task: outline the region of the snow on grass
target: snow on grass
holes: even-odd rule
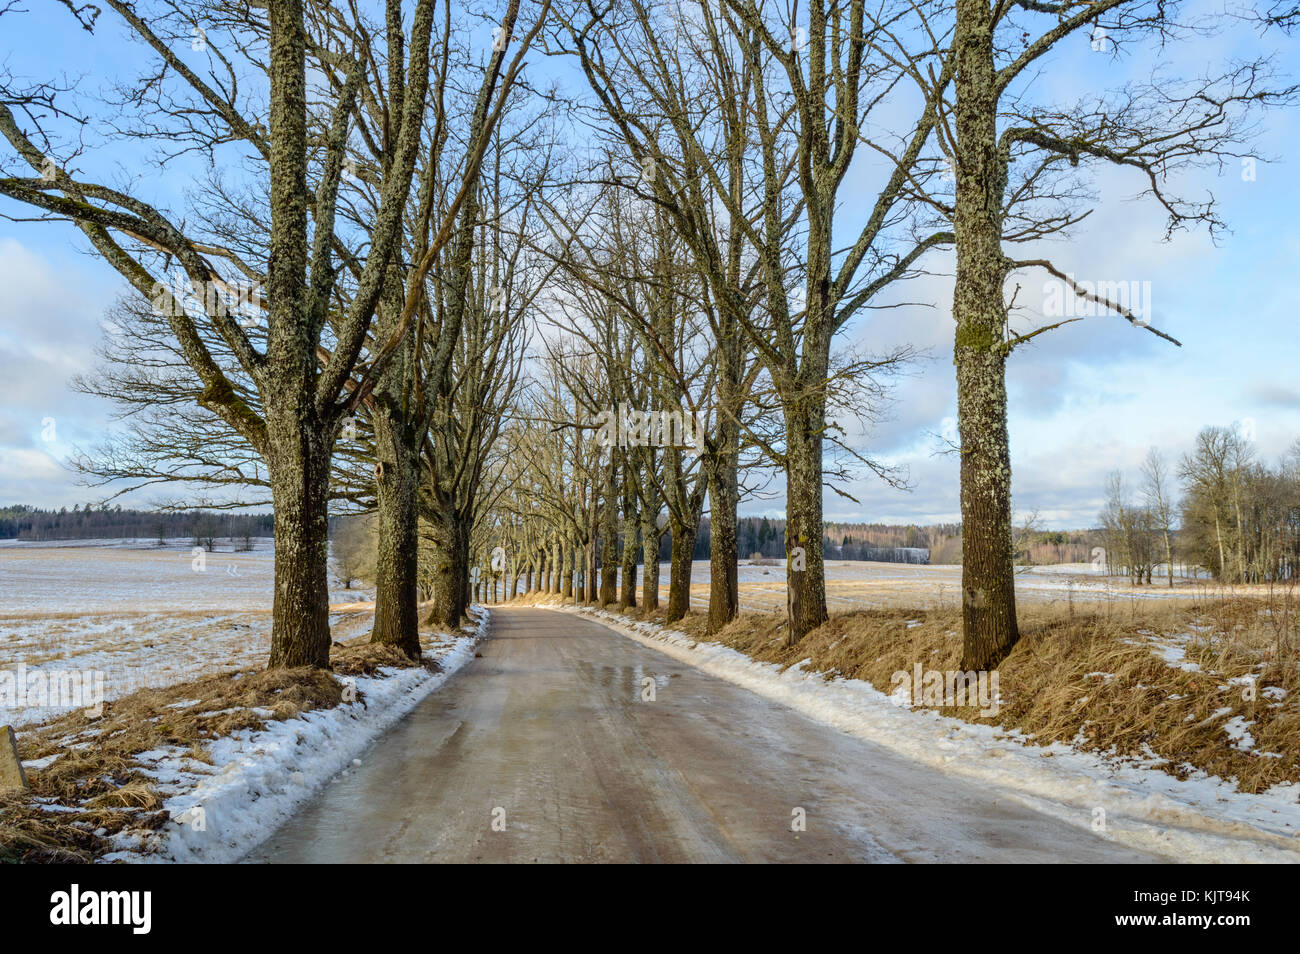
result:
[[[273,549],[266,540],[249,552],[222,546],[215,552],[202,551],[196,555],[187,542],[175,541],[164,547],[137,545],[106,541],[64,541],[57,543],[10,545],[0,549],[0,588],[7,596],[0,611],[5,617],[40,616],[59,613],[92,616],[137,613],[141,611],[168,612],[220,611],[225,613],[269,610],[273,590]]]
[[[728,646],[700,641],[652,623],[632,622],[606,611],[565,607],[592,616],[639,643],[796,710],[819,721],[943,771],[991,785],[1024,804],[1078,827],[1092,829],[1097,818],[1104,817],[1103,837],[1176,860],[1191,862],[1300,862],[1300,786],[1285,782],[1257,795],[1240,792],[1230,783],[1195,770],[1183,781],[1153,767],[1157,759],[1119,764],[1060,743],[1032,746],[1020,732],[946,717],[932,710],[911,710],[897,705],[868,682],[834,677],[755,661]]]
[[[40,759],[23,760],[22,765],[23,769],[28,772],[46,769],[66,753],[58,752]]]
[[[420,667],[405,669],[384,668],[374,677],[348,677],[360,694],[360,700],[333,708],[308,711],[297,717],[269,723],[260,731],[243,730],[214,741],[209,748],[210,763],[192,759],[188,750],[164,749],[137,755],[165,799],[164,806],[173,821],[158,833],[117,835],[114,852],[104,855],[102,861],[191,862],[234,863],[263,841],[336,774],[358,764],[368,743],[404,716],[474,656],[474,644],[487,633],[489,611],[477,605],[478,624],[463,635],[451,636],[424,657],[436,659],[443,667],[437,674]]]
[[[1224,731],[1228,736],[1235,748],[1244,751],[1253,750],[1256,744],[1249,730],[1254,723],[1246,721],[1242,716],[1238,715],[1227,721],[1223,727]]]
[[[1137,645],[1145,645],[1169,666],[1188,672],[1200,672],[1202,667],[1197,663],[1186,659],[1187,641],[1193,637],[1189,634],[1176,634],[1159,639],[1148,631],[1138,630],[1139,635],[1145,636],[1143,640],[1122,638],[1121,642]]]

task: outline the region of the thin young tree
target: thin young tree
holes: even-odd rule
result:
[[[1169,588],[1174,586],[1173,544],[1172,539],[1176,508],[1171,496],[1172,488],[1166,460],[1156,447],[1151,447],[1142,464],[1142,491],[1147,507],[1153,518],[1156,532],[1160,535]]]

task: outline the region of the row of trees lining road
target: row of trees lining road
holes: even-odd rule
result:
[[[1168,186],[1169,175],[1238,155],[1254,110],[1291,101],[1294,88],[1274,85],[1267,61],[1237,63],[1181,84],[1164,76],[1070,104],[1041,102],[1032,89],[1038,62],[1068,37],[1101,33],[1114,53],[1133,43],[1175,41],[1191,32],[1174,4],[1110,0],[1097,3],[960,0],[956,4],[812,5],[806,25],[767,5],[739,0],[681,8],[631,0],[627,3],[557,5],[557,46],[577,57],[595,98],[593,130],[608,135],[641,175],[615,182],[666,213],[713,303],[740,336],[757,357],[781,412],[780,445],[746,435],[785,475],[790,639],[795,640],[827,617],[819,542],[828,392],[840,377],[831,365],[831,342],[853,313],[916,272],[925,254],[950,245],[956,252],[954,360],[959,404],[963,528],[963,665],[977,670],[993,666],[1017,641],[1005,367],[1013,349],[1078,317],[1013,330],[1004,288],[1019,271],[1043,270],[1074,294],[1178,345],[1121,301],[1077,284],[1056,261],[1011,257],[1003,249],[1064,234],[1091,211],[1078,179],[1081,166],[1111,165],[1127,170],[1168,215],[1168,234],[1197,225],[1220,227],[1214,201],[1184,200]],[[856,150],[863,144],[887,160],[862,230],[838,245],[832,241],[841,186]],[[887,93],[913,83],[914,124],[892,124],[888,143],[870,137],[876,109],[904,104]],[[715,344],[721,409],[727,407],[726,351]],[[712,506],[729,505],[726,494],[711,495]],[[952,170],[953,189],[944,187],[943,168]]]
[[[92,246],[146,301],[157,302],[198,390],[196,402],[251,447],[264,467],[275,516],[275,583],[271,666],[328,666],[328,502],[334,444],[364,405],[375,409],[380,457],[375,468],[381,512],[416,503],[406,484],[409,460],[393,451],[422,445],[418,404],[408,403],[407,435],[394,436],[393,395],[408,384],[424,310],[424,279],[435,259],[455,237],[462,210],[479,188],[481,159],[545,12],[515,39],[520,0],[508,4],[501,22],[506,37],[482,64],[463,63],[450,3],[418,0],[410,10],[389,1],[380,24],[353,8],[290,0],[260,6],[221,2],[152,4],[146,15],[135,5],[106,0],[113,27],[99,23],[100,7],[69,7],[68,29],[126,29],[149,65],[122,94],[124,114],[114,136],[147,140],[167,156],[197,151],[220,170],[254,167],[238,190],[204,215],[184,216],[78,174],[67,126],[92,126],[93,117],[65,113],[55,84],[8,82],[0,95],[0,131],[30,173],[0,178],[0,194],[75,224]],[[414,589],[389,570],[380,599],[400,623],[376,622],[375,638],[416,653]],[[242,318],[229,307],[229,294],[251,282],[253,313]],[[452,182],[436,167],[452,141],[464,147]],[[196,295],[177,301],[164,269],[177,266]],[[453,104],[468,78],[478,89],[472,114],[457,113]],[[233,181],[214,174],[210,187],[219,192]],[[409,276],[398,266],[413,242]],[[411,215],[412,181],[421,214]],[[199,22],[203,42],[190,43]]]
[[[0,175],[0,194],[52,221],[70,222],[129,285],[99,372],[76,386],[121,401],[133,422],[125,437],[79,459],[84,473],[133,486],[180,480],[268,498],[275,510],[276,560],[271,666],[328,666],[327,544],[330,507],[376,512],[377,641],[418,656],[418,598],[432,595],[432,621],[452,627],[464,616],[480,554],[492,551],[512,583],[631,607],[640,549],[646,611],[656,608],[659,541],[671,536],[668,621],[688,612],[694,538],[706,510],[710,518],[711,629],[737,614],[737,504],[779,475],[784,484],[789,632],[792,643],[826,619],[822,494],[861,469],[902,488],[907,478],[850,444],[844,422],[869,426],[888,413],[889,381],[915,354],[908,346],[863,351],[845,344],[847,326],[869,309],[899,307],[910,281],[955,258],[954,345],[961,477],[964,669],[992,668],[1017,642],[1005,362],[1018,346],[1081,317],[1014,323],[1007,283],[1038,270],[1075,297],[1178,345],[1121,297],[1074,282],[1065,262],[1038,257],[1041,240],[1065,235],[1092,210],[1088,167],[1116,166],[1168,216],[1168,231],[1222,227],[1214,201],[1177,195],[1178,174],[1247,154],[1257,112],[1295,99],[1265,60],[1227,62],[1186,81],[1163,74],[1059,103],[1038,82],[1044,57],[1066,42],[1101,35],[1112,57],[1139,43],[1179,43],[1208,25],[1163,0],[852,0],[800,10],[762,0],[511,0],[477,18],[446,0],[387,0],[380,15],[315,0],[106,3],[104,14],[138,43],[146,66],[121,92],[106,142],[150,143],[165,165],[193,152],[211,164],[179,209],[82,171],[80,139],[97,117],[73,111],[55,82],[0,77],[0,131],[18,156]],[[533,83],[530,52],[570,69],[576,90]],[[67,5],[66,29],[103,32],[100,7]],[[1290,27],[1288,11],[1267,10],[1265,26]]]
[[[614,146],[644,172],[631,188],[667,216],[708,299],[717,368],[718,416],[708,462],[715,546],[726,565],[712,567],[711,627],[733,618],[738,606],[734,567],[735,489],[747,353],[756,356],[782,413],[779,440],[755,440],[785,476],[787,532],[788,576],[790,639],[797,639],[827,619],[821,548],[824,443],[835,438],[826,418],[833,387],[904,356],[832,362],[832,344],[850,319],[895,283],[909,277],[924,252],[951,239],[947,228],[926,229],[917,217],[923,207],[913,190],[918,160],[938,117],[930,99],[914,102],[915,124],[898,155],[863,134],[886,98],[864,93],[905,79],[899,62],[865,55],[889,44],[896,11],[880,22],[868,15],[864,0],[830,8],[813,4],[806,26],[793,22],[782,9],[752,0],[682,5],[633,0],[625,4],[559,4],[555,42],[580,62]],[[854,156],[874,148],[894,160],[868,205],[872,212],[843,252],[835,244],[836,224],[845,225],[843,188]],[[928,47],[915,63],[940,55]]]

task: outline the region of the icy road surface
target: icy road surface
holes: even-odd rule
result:
[[[246,860],[290,862],[1144,862],[1167,860],[1128,849],[1029,809],[988,788],[910,761],[633,642],[596,622],[551,610],[493,607],[492,634],[476,658],[364,753],[362,765],[339,777]],[[806,831],[791,831],[798,808],[806,818]],[[653,701],[644,701],[646,677],[653,679]]]

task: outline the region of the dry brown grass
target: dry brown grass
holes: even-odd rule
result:
[[[1282,781],[1300,781],[1300,639],[1291,620],[1283,632],[1275,622],[1276,607],[1261,599],[1230,598],[1198,602],[1122,604],[1071,610],[1062,606],[1030,605],[1020,611],[1022,640],[998,668],[1002,706],[996,718],[981,717],[977,707],[945,707],[943,714],[1021,730],[1038,743],[1062,742],[1120,758],[1159,757],[1161,768],[1181,778],[1195,768],[1235,782],[1242,791],[1257,792]],[[721,642],[755,659],[787,667],[808,659],[808,668],[826,675],[866,680],[888,694],[895,671],[909,672],[917,661],[927,670],[956,671],[960,662],[960,612],[954,609],[908,610],[883,609],[839,613],[791,647],[785,644],[783,619],[775,614],[745,614],[714,636],[706,635],[707,618],[694,614],[674,627],[697,639]],[[1246,721],[1257,745],[1249,752],[1233,747],[1223,725],[1238,715]],[[1186,661],[1200,667],[1192,672],[1166,662],[1152,647],[1176,642],[1184,647]],[[1247,699],[1241,682],[1246,676],[1255,676],[1255,698]],[[1285,691],[1282,700],[1265,693],[1266,688]]]
[[[101,717],[91,719],[80,710],[18,733],[20,759],[35,760],[58,756],[48,767],[28,771],[31,791],[0,796],[0,862],[87,862],[108,850],[107,836],[129,829],[158,829],[170,820],[162,800],[137,755],[170,746],[186,749],[190,758],[209,762],[208,746],[215,740],[243,729],[260,730],[267,722],[289,719],[307,711],[338,706],[343,694],[339,683],[330,672],[307,669],[257,671],[248,669],[217,674],[163,688],[140,690],[119,700],[105,703]],[[380,667],[406,668],[416,664],[395,649],[368,645],[365,636],[333,645],[331,662],[337,675],[371,675]],[[424,663],[436,672],[436,660]]]
[[[362,640],[358,640],[335,645],[331,654],[331,666],[337,675],[366,676],[372,675],[379,669],[384,667],[399,668],[411,667],[414,663],[409,657],[393,647],[372,645]],[[441,664],[434,659],[427,659],[420,664],[433,673],[441,671]]]

